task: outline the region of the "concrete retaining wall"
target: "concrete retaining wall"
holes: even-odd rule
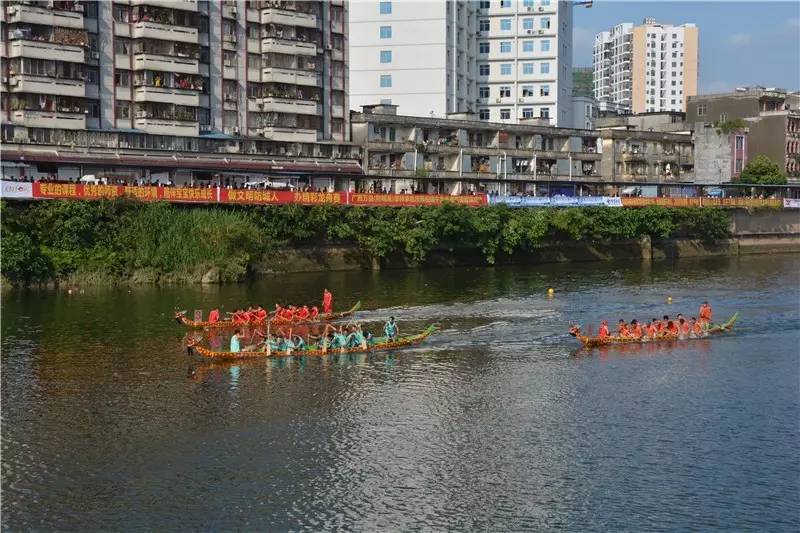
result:
[[[800,235],[800,210],[757,210],[750,212],[743,210],[732,210],[732,232],[734,236],[769,235],[780,235],[785,236]]]

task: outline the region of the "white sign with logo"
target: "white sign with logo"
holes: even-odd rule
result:
[[[2,185],[2,191],[1,198],[11,198],[30,199],[33,197],[32,190],[32,183],[28,182],[20,182],[3,180],[1,183]]]
[[[786,208],[800,209],[800,199],[785,199],[787,198],[783,199],[783,207]]]

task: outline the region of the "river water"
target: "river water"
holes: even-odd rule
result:
[[[478,530],[513,531],[552,528],[580,531],[711,530],[798,531],[800,519],[800,255],[708,259],[647,265],[606,263],[525,267],[334,273],[267,278],[255,284],[217,287],[94,289],[70,297],[65,291],[4,292],[2,306],[2,529],[205,530]],[[170,319],[172,310],[244,303],[307,302],[318,300],[324,286],[333,290],[337,309],[362,300],[361,321],[377,329],[390,313],[406,333],[436,321],[443,329],[424,345],[392,354],[209,364],[188,356],[182,346],[184,331]],[[587,323],[695,312],[704,298],[713,302],[716,320],[741,313],[735,335],[672,345],[584,352],[565,332],[571,322]]]

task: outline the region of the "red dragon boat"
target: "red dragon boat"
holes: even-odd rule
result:
[[[346,311],[336,313],[320,314],[312,320],[308,319],[290,320],[272,315],[268,315],[264,320],[244,323],[239,323],[232,320],[221,320],[216,322],[204,321],[196,321],[191,319],[186,315],[186,311],[176,311],[174,317],[177,322],[191,329],[226,328],[261,326],[265,326],[268,322],[272,325],[280,326],[285,325],[320,324],[347,317],[352,315],[359,310],[361,305],[359,300],[353,307]]]
[[[570,327],[569,334],[577,338],[586,348],[592,348],[609,345],[621,345],[668,342],[670,341],[698,339],[705,338],[709,335],[716,335],[728,332],[732,330],[738,317],[738,313],[735,313],[727,322],[720,324],[711,324],[706,331],[706,335],[698,337],[690,336],[686,337],[668,334],[652,338],[639,338],[610,336],[603,338],[596,336],[588,336],[581,334],[580,326],[574,325]]]

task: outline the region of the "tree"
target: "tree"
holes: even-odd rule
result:
[[[751,184],[770,185],[785,185],[787,182],[787,177],[781,170],[779,165],[763,155],[758,155],[747,163],[742,172],[739,181],[743,183]]]

